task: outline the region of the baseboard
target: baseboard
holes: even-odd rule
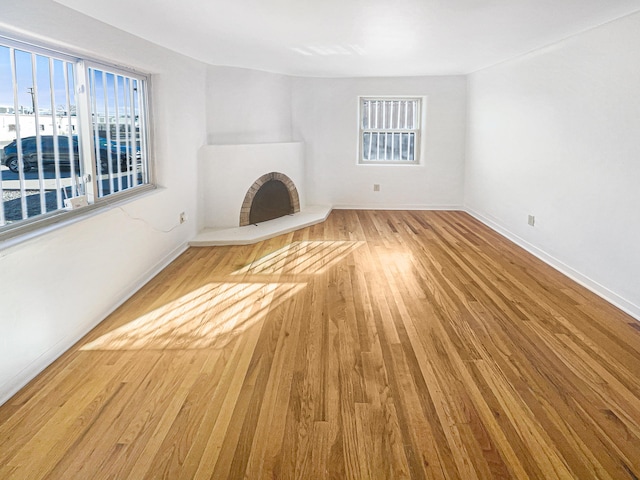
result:
[[[539,259],[610,303],[631,316],[640,322],[640,307],[629,301],[602,285],[588,277],[539,248],[516,235],[494,221],[471,209],[465,207],[463,210],[496,232],[507,238]]]
[[[51,364],[74,345],[124,303],[153,278],[165,268],[188,248],[188,244],[184,243],[172,251],[159,262],[146,272],[136,281],[122,290],[122,294],[119,301],[113,305],[110,309],[99,316],[56,344],[7,382],[0,389],[0,405],[4,404]]]
[[[454,210],[463,210],[463,207],[459,205],[422,205],[410,204],[402,205],[395,204],[391,205],[377,204],[372,205],[358,204],[339,204],[333,206],[332,209],[349,210],[441,210],[445,211]]]

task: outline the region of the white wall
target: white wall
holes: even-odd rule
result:
[[[466,80],[463,76],[437,77],[317,79],[311,78],[294,78],[292,101],[294,140],[305,142],[307,166],[307,203],[333,205],[339,207],[416,208],[460,207],[463,201],[464,152],[466,104]],[[399,95],[426,96],[426,125],[422,143],[423,163],[418,166],[385,166],[357,165],[358,125],[358,95],[371,96]],[[373,192],[373,184],[380,184],[380,192]]]
[[[466,206],[482,218],[560,268],[640,318],[640,80],[640,15],[636,14],[595,29],[526,56],[473,74],[469,78],[469,125],[466,173]],[[536,215],[535,228],[527,225],[528,214]]]
[[[5,34],[22,30],[22,34],[118,64],[130,66],[152,74],[153,154],[160,189],[144,197],[14,246],[0,250],[0,388],[0,404],[96,324],[161,267],[183,249],[186,243],[196,233],[194,220],[179,226],[178,217],[183,210],[194,218],[196,208],[197,150],[206,140],[205,90],[206,70],[204,65],[150,44],[65,8],[49,0],[23,0],[3,4],[0,28]]]
[[[291,77],[253,70],[231,67],[209,66],[207,73],[207,136],[209,144],[241,144],[287,142],[292,141],[291,122]]]
[[[464,145],[466,105],[466,82],[463,76],[445,77],[376,78],[334,79],[293,77],[238,68],[209,66],[207,76],[207,122],[208,144],[244,144],[298,141],[305,143],[307,203],[341,206],[404,208],[460,207],[463,201]],[[357,166],[356,151],[358,141],[358,95],[426,95],[426,127],[423,142],[423,160],[421,166]],[[381,184],[381,192],[373,192],[373,183]],[[204,218],[199,218],[202,225],[206,223]]]

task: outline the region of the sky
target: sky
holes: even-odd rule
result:
[[[74,64],[58,59],[53,59],[53,65],[50,64],[50,58],[42,55],[35,55],[37,105],[40,112],[51,110],[53,98],[54,108],[66,109],[68,92],[70,105],[75,105],[76,101],[74,97]],[[106,103],[112,115],[115,109],[116,95],[115,81],[117,81],[118,104],[121,111],[124,105],[130,103],[125,100],[125,92],[128,88],[128,79],[122,76],[109,73],[104,74],[99,70],[95,70],[95,109],[102,114]],[[18,105],[31,110],[33,105],[30,90],[34,85],[34,79],[31,53],[15,49],[15,61],[18,91]],[[14,106],[10,49],[0,44],[0,106]],[[50,77],[54,78],[52,90]],[[51,67],[53,67],[53,75],[51,76]],[[65,69],[67,78],[65,82]]]
[[[32,109],[32,98],[29,89],[34,86],[32,61],[31,54],[16,49],[15,61],[18,90],[18,104],[27,108]],[[36,84],[38,109],[51,110],[50,59],[36,54]],[[67,82],[71,96],[73,95],[73,64],[54,59],[53,64],[53,98],[56,107],[60,105],[67,105],[64,72],[66,67],[68,76]],[[10,48],[0,45],[0,105],[7,106],[14,106],[10,55]],[[75,102],[72,97],[71,104]]]

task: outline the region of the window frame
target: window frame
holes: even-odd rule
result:
[[[365,166],[377,165],[381,166],[386,165],[394,166],[398,165],[409,166],[418,166],[422,164],[422,143],[425,124],[424,114],[426,101],[424,96],[416,95],[399,96],[399,95],[388,96],[380,95],[362,95],[358,97],[357,117],[358,119],[358,131],[357,164]],[[391,101],[416,101],[416,107],[415,120],[417,124],[417,128],[412,129],[386,128],[364,128],[364,105],[366,101],[378,101],[382,102]],[[365,133],[379,133],[412,133],[415,135],[414,139],[414,160],[365,160],[364,155],[364,139]]]
[[[82,182],[88,187],[85,191],[89,201],[88,205],[73,209],[59,208],[0,226],[0,250],[30,238],[99,213],[122,203],[147,194],[156,189],[155,167],[152,152],[153,139],[152,110],[150,99],[152,87],[151,75],[132,67],[119,65],[76,53],[69,49],[61,49],[38,40],[38,44],[0,30],[0,44],[9,48],[73,64],[74,77],[73,82],[77,112],[77,127],[73,126],[74,135],[78,136],[80,162],[84,167]],[[96,173],[96,151],[94,137],[93,115],[89,82],[89,72],[91,68],[137,80],[140,87],[139,96],[141,138],[140,143],[140,158],[144,164],[141,183],[99,197],[94,190],[100,180]],[[0,208],[5,208],[3,199],[1,199]],[[37,137],[41,135],[36,122]],[[134,155],[134,169],[138,170]],[[17,148],[21,150],[22,139]],[[13,84],[15,77],[9,81]],[[16,129],[19,134],[19,125]]]

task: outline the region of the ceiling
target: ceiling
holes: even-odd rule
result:
[[[157,44],[210,64],[236,66],[294,75],[327,77],[440,75],[469,73],[553,43],[588,29],[640,10],[640,0],[237,0],[54,0],[59,3]]]

